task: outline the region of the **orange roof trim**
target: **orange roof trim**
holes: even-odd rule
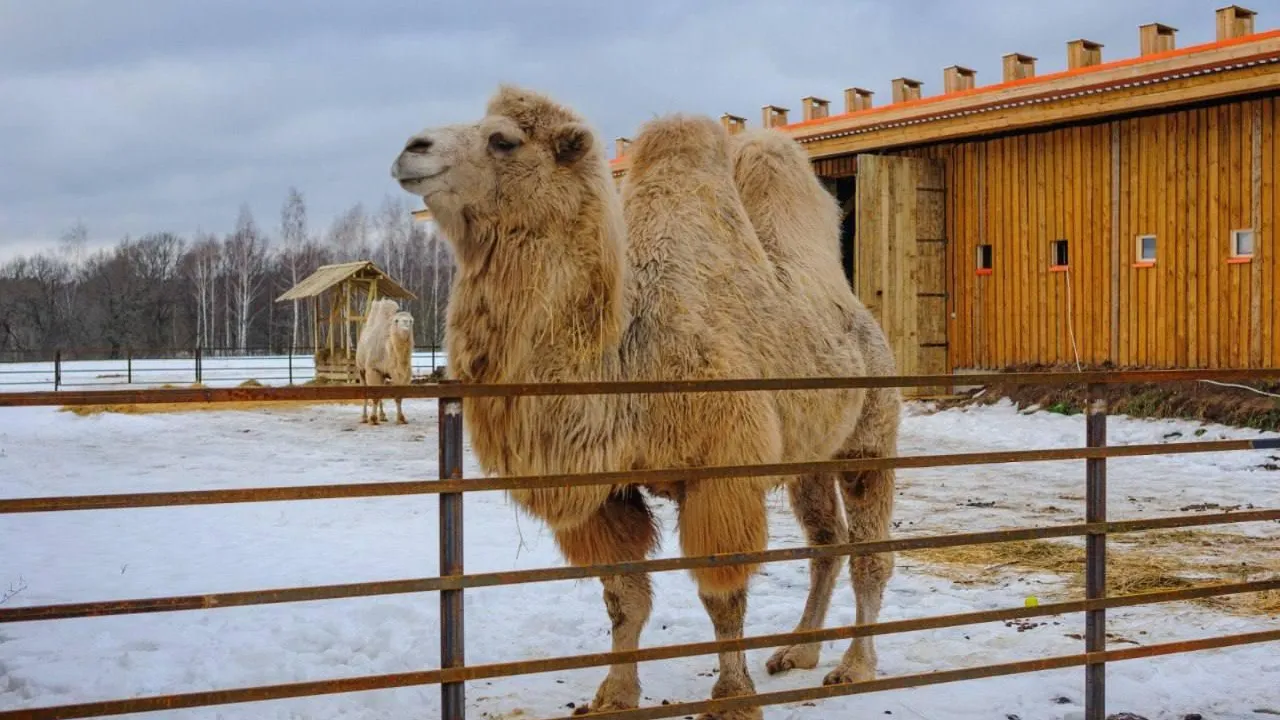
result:
[[[776,126],[776,128],[794,132],[813,129],[813,133],[803,133],[804,138],[819,134],[822,127],[841,121],[857,118],[873,117],[878,114],[899,111],[912,108],[926,108],[933,104],[968,97],[978,97],[1003,90],[1037,85],[1074,77],[1081,77],[1112,70],[1174,58],[1184,57],[1256,42],[1280,38],[1280,29],[1268,31],[1156,53],[1120,59],[1099,64],[946,93],[849,112]],[[610,159],[610,167],[621,164],[625,156]],[[915,116],[916,120],[927,120],[928,116]]]
[[[779,127],[791,130],[818,126],[853,117],[864,117],[887,111],[928,105],[932,103],[1018,87],[1024,87],[1072,77],[1078,77],[1115,69],[1173,58],[1190,56],[1196,54],[1269,39],[1280,38],[1280,29],[1196,45],[1152,54],[1121,59],[1089,66],[1030,77],[902,102],[793,123]]]

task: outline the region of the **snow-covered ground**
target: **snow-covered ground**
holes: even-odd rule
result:
[[[0,588],[24,586],[8,603],[28,605],[432,576],[437,573],[437,507],[431,496],[0,516]],[[438,667],[438,598],[431,593],[268,606],[0,625],[0,711],[102,699],[403,671]],[[280,406],[268,409],[79,416],[52,408],[0,409],[0,497],[346,482],[434,477],[437,447],[434,402],[405,401],[410,426],[361,427],[355,405]],[[1083,461],[901,471],[897,535],[1077,521],[1082,518]],[[1200,713],[1206,718],[1263,718],[1254,709],[1280,707],[1280,646],[1269,644],[1113,664],[1109,670],[1109,710],[1135,712],[1155,720]],[[568,581],[467,591],[467,661],[476,664],[607,651],[609,627],[596,581]],[[1082,707],[1083,669],[1070,669],[765,709],[766,718],[1060,718]],[[1270,460],[1262,451],[1112,461],[1109,466],[1111,513],[1117,518],[1175,514],[1188,505],[1280,505],[1280,474],[1260,468]],[[1080,652],[1083,616],[1070,614],[1024,630],[1001,623],[883,637],[878,640],[882,674],[897,675]],[[1007,404],[934,413],[914,404],[903,428],[903,455],[1079,445],[1084,437],[1083,418],[1041,413],[1022,415]],[[883,620],[1021,606],[1030,593],[1046,601],[1065,598],[1065,583],[1057,576],[993,571],[962,585],[905,556],[888,590]],[[561,565],[548,533],[496,493],[472,493],[465,500],[466,568],[474,573]],[[177,718],[439,718],[438,687],[423,687],[149,714]],[[600,668],[468,684],[468,718],[531,718],[562,716],[592,695],[605,670]],[[1109,612],[1109,630],[1143,644],[1276,628],[1280,618],[1225,615],[1200,605],[1174,604]],[[686,573],[659,573],[654,613],[641,641],[647,646],[710,640],[713,632]],[[800,611],[807,586],[805,562],[771,564],[753,585],[746,631],[752,635],[790,631]],[[642,664],[646,703],[706,698],[714,656]],[[819,669],[770,678],[763,669],[769,650],[748,653],[759,691],[813,686],[837,663],[845,643],[827,643]],[[1191,440],[1199,424],[1110,419],[1110,443]],[[781,496],[773,500],[771,547],[797,545],[801,535]],[[847,577],[841,579],[829,624],[852,624],[853,605]],[[662,503],[665,557],[677,553],[672,506]],[[1275,538],[1280,524],[1212,528]],[[1203,438],[1258,436],[1255,432],[1207,425]],[[465,472],[479,474],[469,456]]]
[[[196,382],[196,360],[192,357],[173,359],[115,359],[63,361],[60,388],[72,390],[98,390],[115,388],[127,384],[131,387],[157,387],[165,384],[186,385]],[[290,357],[286,355],[271,355],[248,357],[204,357],[201,362],[201,382],[210,387],[231,387],[248,380],[255,380],[265,385],[279,386],[304,383],[314,376],[314,361],[310,353]],[[55,389],[55,363],[49,362],[0,363],[0,392],[47,391]],[[413,354],[412,362],[415,374],[427,374],[444,363],[443,352],[418,351]]]

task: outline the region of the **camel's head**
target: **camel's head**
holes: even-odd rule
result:
[[[446,236],[456,245],[471,242],[475,224],[490,229],[516,228],[536,233],[549,224],[571,222],[602,177],[608,179],[604,156],[591,130],[569,109],[540,94],[505,85],[490,99],[485,116],[475,123],[428,128],[410,137],[392,165],[391,174],[406,191],[422,197]],[[463,257],[470,248],[461,247]]]
[[[391,325],[393,329],[411,335],[413,331],[414,321],[412,315],[406,311],[399,311],[391,318]]]

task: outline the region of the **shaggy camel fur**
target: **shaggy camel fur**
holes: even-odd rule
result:
[[[378,386],[387,381],[393,385],[409,385],[411,378],[411,358],[413,347],[413,319],[411,313],[400,311],[396,300],[382,299],[373,302],[368,311],[366,320],[357,339],[356,369],[362,383],[368,386]],[[370,401],[366,398],[362,403],[362,423],[378,424],[387,420],[381,398],[374,400],[372,414],[367,411]],[[402,410],[402,397],[396,396],[397,424],[406,424],[406,419]]]
[[[894,366],[887,344],[838,271],[838,224],[834,201],[807,173],[807,162],[768,135],[735,142],[710,118],[677,116],[651,121],[638,133],[621,199],[614,188],[600,143],[575,113],[540,94],[504,85],[478,123],[427,129],[411,137],[391,168],[404,189],[424,198],[455,250],[460,269],[451,291],[446,336],[449,375],[467,383],[689,379],[861,375]],[[896,443],[897,395],[850,390],[676,395],[468,398],[463,412],[474,450],[486,474],[518,475],[743,464],[891,454]],[[840,542],[847,534],[837,508],[835,476],[674,482],[642,489],[677,502],[679,539],[685,555],[755,551],[767,544],[766,491],[785,480],[811,543]],[[565,559],[576,565],[642,560],[656,549],[659,537],[650,502],[635,484],[512,491],[516,503],[551,526]],[[742,637],[751,565],[694,569],[699,594],[720,639]],[[602,577],[615,650],[635,649],[651,610],[651,585],[647,575]],[[885,537],[893,497],[891,473],[862,473],[839,477],[856,537]],[[860,621],[874,622],[892,559],[882,556],[853,561]],[[637,707],[641,692],[635,665],[613,665],[586,712]],[[801,627],[821,625],[834,585],[836,563],[816,563]],[[742,652],[725,652],[712,696],[726,697],[755,691]],[[875,660],[870,640],[856,640],[828,682],[872,678]],[[771,671],[817,665],[816,646],[783,649],[770,662]],[[715,714],[716,718],[760,718],[757,709]],[[756,178],[764,188],[737,187]]]

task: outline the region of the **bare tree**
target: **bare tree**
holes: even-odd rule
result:
[[[304,246],[307,239],[307,212],[304,198],[295,187],[290,187],[287,197],[281,211],[281,236],[291,287],[299,282],[299,267]],[[299,339],[299,303],[295,299],[292,304],[292,322],[291,347],[297,348]]]
[[[225,253],[228,270],[228,287],[235,320],[235,347],[244,353],[248,347],[250,325],[261,309],[255,301],[261,292],[265,277],[266,248],[264,239],[259,232],[247,205],[242,204],[235,230],[225,241]]]

